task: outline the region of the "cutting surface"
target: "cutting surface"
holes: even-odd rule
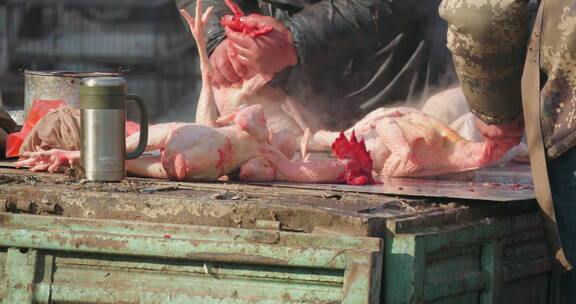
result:
[[[534,189],[529,165],[514,164],[504,167],[485,168],[477,171],[429,179],[413,178],[380,178],[382,184],[362,186],[339,184],[316,184],[272,183],[276,186],[311,189],[326,189],[342,191],[399,195],[452,198],[497,201],[513,201],[534,199]]]
[[[274,185],[280,187],[307,189],[313,189],[352,192],[425,197],[438,197],[495,201],[513,201],[534,199],[534,188],[529,165],[523,164],[509,164],[505,167],[493,167],[452,175],[426,179],[420,178],[380,178],[381,184],[362,186],[339,184],[321,184],[289,183],[285,182],[249,183],[255,185]],[[2,161],[0,167],[13,167],[12,161]]]
[[[394,189],[389,182],[390,191],[402,195],[388,195],[382,192],[386,189],[339,185],[266,184],[256,185],[234,182],[180,182],[143,178],[130,178],[119,183],[92,183],[79,179],[72,172],[51,174],[43,172],[31,172],[24,169],[0,168],[0,210],[45,215],[56,215],[69,217],[143,221],[163,223],[231,227],[250,229],[258,228],[258,221],[279,222],[284,230],[335,234],[380,236],[389,223],[400,221],[413,223],[408,226],[433,226],[437,224],[461,222],[465,218],[471,221],[482,220],[486,217],[538,211],[534,200],[525,200],[516,195],[517,201],[506,194],[478,195],[472,199],[453,199],[458,193],[439,188],[433,193],[423,193],[422,183],[411,180],[421,188],[402,186],[404,190]],[[431,187],[445,187],[447,183],[427,180]],[[491,174],[475,174],[477,182]],[[462,181],[453,183],[462,185]],[[408,224],[402,224],[405,230]]]

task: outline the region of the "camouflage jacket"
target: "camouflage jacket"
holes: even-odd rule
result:
[[[440,7],[440,15],[449,22],[448,37],[448,47],[452,52],[454,61],[463,90],[472,112],[485,122],[495,124],[508,122],[518,117],[522,112],[521,89],[521,79],[529,36],[529,19],[528,0],[444,0]],[[541,43],[541,69],[544,74],[541,93],[541,118],[533,117],[541,120],[543,136],[549,158],[555,158],[576,145],[576,75],[576,4],[571,0],[543,0],[544,14]]]

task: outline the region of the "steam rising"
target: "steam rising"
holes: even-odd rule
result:
[[[383,107],[408,106],[421,109],[430,96],[447,89],[457,86],[457,78],[454,70],[450,53],[446,46],[447,23],[439,17],[437,8],[442,0],[428,0],[434,2],[435,10],[416,24],[389,40],[378,44],[346,62],[337,62],[327,66],[299,66],[291,68],[277,74],[269,85],[283,90],[305,108],[309,113],[304,115],[310,121],[321,121],[326,129],[335,130],[348,128],[359,119],[376,108]],[[174,102],[184,106],[168,111],[159,121],[193,121],[200,84],[198,70],[196,82],[195,90],[189,94],[184,102]]]

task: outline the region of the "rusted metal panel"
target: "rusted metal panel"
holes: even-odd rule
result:
[[[522,299],[522,303],[544,304],[550,276],[546,245],[535,201],[500,203],[398,198],[381,195],[331,190],[318,190],[223,183],[178,183],[135,178],[120,184],[82,184],[61,175],[11,173],[4,175],[4,169],[0,169],[0,206],[10,212],[21,212],[16,216],[0,213],[0,226],[9,246],[36,246],[45,266],[51,258],[55,266],[50,272],[53,282],[45,276],[34,284],[36,290],[48,290],[52,301],[82,304],[94,296],[102,297],[101,303],[116,303],[128,299],[140,299],[142,303],[372,303],[381,298],[381,303],[471,303],[517,303],[513,299]],[[519,293],[514,298],[509,292]],[[520,294],[524,288],[531,291]]]
[[[482,247],[482,252],[481,259],[482,269],[486,274],[487,281],[480,293],[480,297],[479,304],[490,304],[501,303],[501,299],[503,278],[502,259],[503,259],[502,244],[501,239],[497,239],[490,242]]]
[[[111,219],[212,226],[219,226],[255,229],[259,220],[279,222],[282,230],[362,236],[380,237],[385,234],[386,221],[402,218],[412,219],[396,223],[400,230],[423,229],[427,226],[444,227],[455,221],[468,222],[487,216],[535,211],[537,207],[534,201],[499,204],[487,202],[480,204],[471,204],[446,200],[432,201],[423,198],[411,199],[368,194],[321,190],[312,190],[226,183],[181,183],[131,178],[126,183],[108,184],[91,184],[79,183],[67,176],[38,173],[30,174],[26,171],[0,168],[0,199],[5,199],[8,211],[83,218]],[[149,191],[157,188],[156,192]]]
[[[435,301],[425,302],[427,304],[477,304],[478,302],[478,297],[477,293],[473,292],[473,293],[460,294],[453,296],[440,299]]]
[[[293,188],[324,189],[381,194],[435,197],[508,202],[522,200],[534,199],[534,189],[529,166],[517,166],[504,168],[494,167],[485,168],[472,172],[464,172],[462,176],[440,177],[434,179],[410,178],[380,178],[381,184],[360,186],[341,184],[309,184],[278,182],[273,184],[279,186]]]
[[[485,286],[487,280],[487,276],[482,270],[480,261],[476,252],[470,253],[463,253],[462,255],[458,255],[439,257],[441,256],[432,257],[426,256],[425,277],[426,278],[423,298],[428,300],[435,299],[440,299],[454,295],[454,291],[456,290],[463,294],[480,290]]]
[[[389,304],[396,304],[419,303],[423,302],[426,263],[424,247],[424,242],[418,240],[419,236],[413,235],[394,235],[390,234],[386,236],[385,269],[383,293],[384,303]]]
[[[380,292],[382,269],[382,251],[375,253],[368,253],[357,250],[347,251],[347,261],[348,265],[344,275],[344,283],[342,300],[342,304],[369,303],[380,303]]]
[[[234,185],[225,185],[223,189],[210,189],[189,185],[182,189],[158,193],[144,194],[131,191],[129,186],[103,189],[97,185],[80,185],[81,189],[72,189],[64,184],[50,184],[39,181],[36,185],[11,183],[7,185],[0,185],[0,197],[8,200],[11,210],[41,214],[54,214],[72,217],[129,220],[213,226],[220,226],[255,229],[257,220],[278,221],[284,230],[310,232],[316,227],[328,227],[346,235],[367,235],[378,234],[382,227],[382,218],[369,214],[358,213],[357,210],[368,210],[387,204],[394,204],[395,199],[379,199],[352,195],[348,195],[337,204],[333,204],[333,200],[299,193],[288,195],[281,193],[274,194],[273,188],[263,194],[261,188],[241,187],[237,190],[232,190]],[[133,186],[138,188],[151,187],[141,182]],[[130,191],[125,194],[119,191]]]
[[[1,248],[0,246],[0,276],[1,280],[6,280],[7,275],[6,272],[6,268],[7,248]],[[4,303],[4,300],[6,296],[6,284],[2,283],[6,281],[0,281],[0,303]]]
[[[305,270],[296,271],[290,268],[220,263],[211,263],[207,267],[205,262],[165,259],[160,261],[155,259],[128,259],[124,257],[113,258],[100,255],[56,254],[56,263],[59,269],[54,273],[55,289],[53,300],[63,301],[67,296],[69,301],[71,296],[66,294],[66,290],[85,290],[95,294],[112,293],[109,300],[98,299],[103,302],[121,301],[128,299],[138,299],[144,303],[154,303],[152,299],[164,298],[168,299],[170,294],[175,299],[206,299],[209,304],[216,300],[210,298],[220,298],[227,303],[233,303],[233,299],[244,299],[244,303],[250,299],[257,300],[269,299],[273,302],[279,302],[284,293],[295,299],[313,301],[314,298],[336,301],[341,297],[341,282],[323,280],[332,277],[342,277],[342,271]],[[136,292],[141,292],[147,296],[135,297]],[[75,301],[83,302],[84,296]],[[288,275],[282,278],[281,274]]]
[[[0,245],[5,247],[32,248],[51,250],[77,251],[90,253],[117,254],[135,256],[183,258],[198,260],[208,259],[219,262],[244,263],[255,263],[267,265],[279,265],[301,267],[320,267],[342,269],[346,267],[346,257],[341,250],[317,248],[288,247],[263,244],[257,244],[233,242],[221,242],[205,240],[175,238],[169,237],[116,234],[91,231],[82,231],[47,229],[25,229],[3,228],[0,232]]]
[[[4,303],[198,303],[379,303],[382,256],[382,243],[380,239],[336,236],[324,236],[278,231],[243,231],[239,229],[115,221],[22,215],[0,213],[0,247],[9,248],[6,267],[13,267],[8,273],[16,273],[24,261],[28,268],[20,275],[7,275],[8,286],[27,286],[9,293]],[[39,255],[43,259],[29,258],[17,248]],[[45,261],[53,261],[53,266]]]
[[[4,303],[28,303],[32,304],[36,293],[36,289],[34,285],[34,280],[36,273],[37,251],[19,248],[8,248],[6,257],[4,278],[5,288],[5,292]],[[40,293],[41,295],[45,295],[45,293]]]
[[[551,276],[545,275],[539,275],[535,276],[527,277],[521,280],[508,282],[502,286],[503,290],[501,303],[508,303],[512,304],[517,303],[536,304],[540,304],[544,303],[549,304],[558,304],[563,303],[557,299],[554,299],[553,296],[558,294],[557,291],[549,290],[554,285],[550,284]],[[547,288],[542,288],[546,286],[551,286]]]
[[[196,270],[204,268],[200,263],[181,262],[170,260],[136,260],[131,264],[137,264],[139,268],[133,268],[121,258],[112,259],[106,256],[85,256],[83,265],[76,265],[65,256],[55,259],[59,269],[54,273],[53,295],[51,299],[56,302],[89,303],[116,303],[120,302],[153,303],[253,303],[281,303],[314,302],[319,300],[325,303],[338,303],[341,299],[341,284],[323,282],[319,280],[298,280],[298,272],[293,273],[292,279],[261,278],[258,272],[267,270],[276,273],[290,273],[289,269],[260,267],[253,265],[244,265],[246,271],[227,275],[226,269],[234,269],[234,265],[226,264],[214,264],[205,272]],[[171,270],[155,269],[154,262],[167,266]],[[245,277],[244,272],[252,275]],[[334,277],[342,273],[333,273]],[[103,261],[108,262],[104,266]]]
[[[388,224],[391,234],[387,237],[386,254],[386,279],[384,293],[385,303],[473,303],[477,304],[496,303],[521,303],[516,300],[522,298],[522,303],[547,304],[546,294],[550,293],[547,278],[552,277],[547,257],[546,245],[541,233],[542,227],[537,213],[522,215],[483,219],[475,222],[457,223],[439,229],[435,227],[428,227],[404,225],[403,228],[414,227],[412,231],[404,230],[402,234],[392,233],[399,228],[392,222]],[[521,292],[519,286],[530,286],[532,292],[514,297],[506,293],[513,292]]]
[[[215,241],[260,244],[273,244],[281,246],[328,248],[339,250],[372,250],[382,245],[382,241],[377,238],[367,238],[363,237],[305,234],[280,231],[234,229],[223,227],[163,224],[140,222],[131,222],[115,220],[106,220],[71,218],[52,216],[38,216],[21,214],[17,216],[7,213],[0,213],[0,224],[11,229],[25,229],[40,230],[44,229],[63,230],[71,230],[83,232],[95,232],[114,235],[118,234],[151,237],[161,237],[165,239],[184,239],[198,241]]]

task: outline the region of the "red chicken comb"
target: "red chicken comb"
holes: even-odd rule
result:
[[[354,185],[372,184],[376,183],[372,175],[373,162],[369,152],[367,151],[364,139],[358,141],[353,130],[349,141],[342,130],[339,136],[332,145],[332,151],[336,158],[341,160],[345,159],[348,160],[346,168],[346,173],[342,181]]]
[[[234,15],[226,15],[222,16],[220,23],[223,26],[227,27],[232,30],[238,32],[242,32],[242,34],[248,35],[252,37],[256,37],[260,35],[264,35],[272,30],[272,26],[252,27],[248,26],[242,19],[245,15],[237,4],[236,4],[231,0],[223,0],[226,4],[232,11]]]

